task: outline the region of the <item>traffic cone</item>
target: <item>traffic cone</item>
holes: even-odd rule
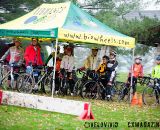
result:
[[[93,114],[91,110],[91,104],[85,103],[84,106],[84,110],[82,114],[80,115],[79,119],[82,120],[90,120],[90,119],[94,120],[94,118]]]
[[[142,103],[143,105],[142,100],[142,95],[141,95],[138,101],[138,106],[141,107],[142,107]]]
[[[135,95],[134,93],[132,100],[131,101],[131,106],[137,105],[138,104],[137,93],[135,91]]]
[[[2,90],[0,90],[0,106],[2,103],[2,94],[3,94]]]

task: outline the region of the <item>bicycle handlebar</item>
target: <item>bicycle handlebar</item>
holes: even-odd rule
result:
[[[0,63],[4,63],[4,61],[2,60],[0,60]]]

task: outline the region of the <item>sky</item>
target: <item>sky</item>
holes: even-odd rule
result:
[[[145,10],[160,10],[160,3],[159,1],[159,5],[155,5],[155,1],[157,0],[143,0],[144,4],[145,3],[149,2],[144,9]]]
[[[155,1],[157,1],[157,0],[141,0],[143,4],[142,5],[144,6],[142,10],[160,10],[160,2],[159,2],[159,5],[155,5]],[[78,0],[80,3],[84,3],[85,0]],[[134,1],[134,0],[133,0]],[[160,1],[160,0],[159,1]]]

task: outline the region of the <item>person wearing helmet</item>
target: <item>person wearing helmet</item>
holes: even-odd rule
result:
[[[156,65],[153,69],[152,72],[152,77],[155,78],[156,78],[160,79],[160,56],[159,54],[156,58]]]
[[[115,51],[111,51],[110,53],[109,60],[107,64],[106,73],[106,83],[107,81],[106,92],[107,100],[110,100],[111,96],[111,87],[114,80],[116,74],[116,70],[118,66],[118,63],[116,59],[116,52]]]
[[[12,65],[10,64],[14,65],[14,69],[17,73],[19,70],[20,66],[22,66],[22,64],[24,60],[23,61],[24,52],[23,48],[20,47],[21,43],[20,39],[16,38],[14,42],[15,44],[15,46],[10,47],[6,53],[2,56],[0,60],[2,61],[5,60],[8,55],[10,55],[9,64]],[[15,83],[15,84],[16,85],[16,81],[18,77],[18,74],[16,74],[14,75]],[[8,80],[8,84],[10,87],[10,82],[11,78],[9,75]],[[15,86],[13,86],[15,87],[17,87]]]
[[[74,66],[74,58],[72,54],[73,54],[72,51],[73,53],[73,48],[71,47],[67,47],[67,55],[63,56],[61,63],[60,69],[61,67],[61,73],[63,74],[65,70],[67,73],[67,75],[70,88],[71,96],[73,96],[73,91],[75,82],[74,81],[72,75],[73,70]],[[58,91],[57,89],[56,91]]]
[[[131,83],[131,76],[133,76],[132,85],[133,91],[133,95],[136,91],[136,87],[137,81],[138,78],[142,78],[143,76],[143,66],[141,62],[142,62],[142,58],[139,56],[138,55],[135,59],[135,63],[132,65],[130,69],[128,78],[127,83],[129,86]],[[132,73],[132,69],[133,67],[133,71]]]
[[[109,57],[105,55],[102,57],[102,62],[96,70],[95,69],[96,73],[98,73],[100,76],[100,80],[104,87],[106,87],[107,84],[106,79],[106,75],[105,77],[106,73],[107,64],[109,61]],[[102,93],[102,99],[105,99],[105,89]]]
[[[31,44],[26,47],[24,57],[26,64],[26,66],[30,66],[31,63],[33,66],[37,66],[38,64],[38,66],[43,65],[43,63],[41,55],[41,50],[39,46],[38,45],[38,40],[39,39],[35,38],[30,39],[32,40]]]
[[[10,54],[10,58],[9,63],[10,64],[14,63],[15,64],[18,66],[21,66],[23,62],[24,51],[23,48],[20,47],[21,43],[20,39],[17,38],[14,42],[15,44],[15,46],[9,48],[7,52],[2,56],[1,60],[4,60],[8,55],[9,54]]]
[[[84,62],[84,67],[85,69],[94,70],[97,68],[100,63],[100,58],[99,60],[97,53],[98,55],[98,48],[94,47],[93,49],[92,47],[92,52],[90,56],[88,56]]]

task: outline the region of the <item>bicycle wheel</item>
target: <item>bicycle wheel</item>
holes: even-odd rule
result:
[[[112,101],[117,101],[119,93],[119,90],[117,90],[115,85],[114,84],[111,88],[111,97]]]
[[[146,87],[143,92],[142,96],[143,102],[145,105],[149,105],[149,106],[153,105],[157,102],[156,97],[156,90],[154,88],[150,87]]]
[[[81,97],[84,98],[94,99],[96,97],[97,93],[97,89],[96,82],[91,80],[91,81],[86,82],[83,86],[81,92]]]
[[[66,80],[62,79],[60,81],[60,88],[58,93],[63,96],[67,95],[68,93],[68,85]]]
[[[52,91],[52,83],[53,79],[51,77],[48,77],[44,78],[43,86],[44,85],[43,87],[45,88],[43,88],[45,93],[48,94],[50,94]]]
[[[3,67],[2,69],[1,67],[1,84],[0,84],[4,90],[7,90],[9,87],[8,79],[9,71],[7,67]]]
[[[74,87],[74,91],[73,92],[75,96],[81,95],[80,94],[82,86],[82,79],[78,79],[75,84]]]
[[[18,92],[27,93],[31,93],[34,86],[34,80],[30,74],[25,73],[25,74],[20,75],[17,80],[17,88]]]
[[[17,80],[20,75],[21,74],[17,73],[14,72],[11,77],[10,86],[11,90],[16,90],[17,88]],[[10,73],[10,75],[11,75],[11,74]],[[13,77],[12,78],[12,76],[13,76]]]
[[[127,87],[125,83],[123,84],[121,85],[123,85],[121,89],[119,90],[118,95],[118,101],[120,102],[124,101],[125,102],[129,101],[130,95],[130,88]]]

